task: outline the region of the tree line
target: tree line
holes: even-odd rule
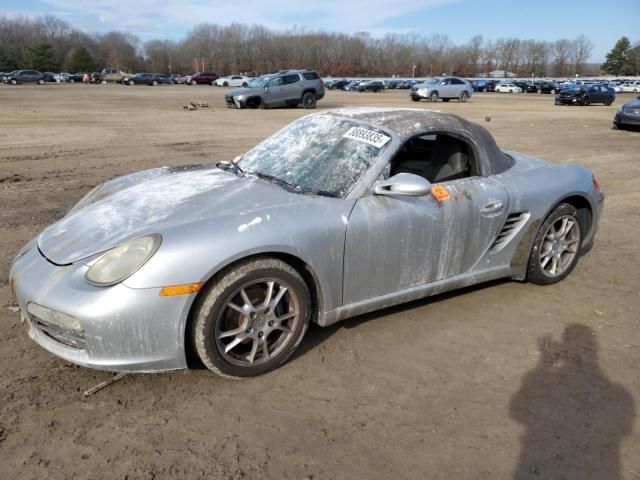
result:
[[[128,72],[149,71],[164,73],[190,73],[198,71],[214,71],[224,74],[243,72],[265,73],[287,68],[312,68],[327,76],[382,76],[421,77],[445,73],[463,76],[474,76],[496,70],[512,72],[522,77],[565,76],[597,74],[600,69],[587,63],[594,46],[585,35],[553,41],[512,38],[487,39],[478,34],[463,44],[455,44],[446,34],[390,34],[378,39],[365,32],[351,34],[311,31],[298,27],[278,32],[259,25],[201,23],[196,26],[181,40],[154,39],[144,42],[132,34],[115,31],[102,34],[88,34],[51,15],[36,18],[0,15],[0,71],[29,68],[45,71],[90,71],[103,68],[117,68]],[[627,41],[616,45],[617,51],[602,65],[611,74],[637,74],[640,67],[640,43],[633,46]]]

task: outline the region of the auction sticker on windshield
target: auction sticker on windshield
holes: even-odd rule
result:
[[[390,137],[380,133],[363,128],[359,127],[351,127],[342,137],[357,140],[369,144],[378,148],[382,148],[390,139]]]

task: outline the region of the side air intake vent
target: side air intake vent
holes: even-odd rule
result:
[[[490,249],[490,253],[496,253],[502,250],[514,237],[520,230],[530,217],[530,213],[526,212],[518,212],[509,214],[505,223],[496,238]]]

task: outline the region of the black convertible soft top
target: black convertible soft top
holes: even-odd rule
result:
[[[367,123],[377,127],[395,132],[403,141],[430,130],[464,134],[475,142],[484,158],[478,159],[484,163],[483,170],[486,174],[498,174],[510,168],[513,164],[513,159],[501,150],[488,130],[457,115],[430,110],[410,108],[365,108],[348,108],[332,110],[328,113],[351,118]]]

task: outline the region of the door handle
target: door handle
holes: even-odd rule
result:
[[[504,206],[502,201],[496,201],[488,204],[481,208],[481,214],[485,215],[489,215],[498,213],[502,211]]]

